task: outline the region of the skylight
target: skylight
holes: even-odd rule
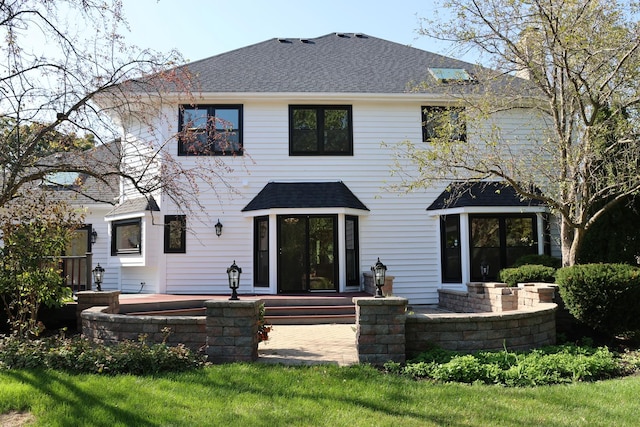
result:
[[[83,174],[76,172],[54,172],[56,173],[47,174],[45,178],[45,185],[57,187],[68,188],[81,185],[83,181]]]
[[[471,75],[464,69],[458,68],[429,68],[430,73],[438,80],[444,83],[451,82],[474,82],[475,78]]]

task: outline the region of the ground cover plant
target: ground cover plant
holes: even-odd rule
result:
[[[482,351],[471,354],[462,353],[435,348],[419,355],[405,365],[389,362],[384,367],[389,372],[400,374],[416,379],[429,379],[442,382],[450,382],[496,384],[512,387],[523,387],[602,380],[633,373],[640,367],[640,360],[636,353],[617,354],[604,347],[597,348],[569,344],[546,347],[525,352],[503,351]]]

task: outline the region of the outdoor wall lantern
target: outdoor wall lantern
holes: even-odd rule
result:
[[[385,278],[387,267],[380,262],[379,256],[375,265],[370,268],[374,273],[374,283],[377,288],[375,298],[383,298],[384,296],[382,292],[382,288],[385,283]]]
[[[91,238],[90,239],[92,244],[95,244],[97,240],[98,234],[96,230],[92,230],[91,234]]]
[[[220,237],[222,233],[222,230],[223,226],[220,221],[219,218],[218,220],[214,227],[215,227],[215,232],[218,237]]]
[[[482,279],[483,283],[487,281],[487,277],[489,273],[489,266],[485,260],[483,260],[480,267],[481,271]]]
[[[92,270],[94,281],[96,285],[97,291],[102,291],[101,286],[101,282],[102,284],[103,280],[105,269],[98,263],[96,267]]]
[[[229,282],[229,286],[232,290],[232,294],[229,300],[239,300],[237,293],[237,288],[238,290],[239,284],[240,276],[243,270],[237,266],[234,260],[232,265],[227,269],[227,271]]]

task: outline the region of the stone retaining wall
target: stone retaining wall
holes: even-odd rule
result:
[[[546,284],[525,284],[513,289],[502,283],[470,283],[467,292],[440,290],[440,306],[406,311],[408,300],[404,298],[356,298],[357,346],[360,362],[381,365],[388,361],[404,362],[406,357],[412,357],[434,346],[457,351],[497,350],[505,348],[512,350],[524,350],[554,344],[556,339],[556,325],[555,312],[558,306],[553,303],[554,287]]]
[[[407,315],[406,324],[406,352],[410,358],[436,345],[441,348],[459,351],[498,350],[506,348],[510,350],[524,350],[554,344],[556,339],[555,304],[545,304],[545,306],[536,308],[517,310],[501,313],[413,313]]]
[[[97,343],[109,345],[127,340],[136,341],[143,337],[150,343],[166,343],[174,346],[180,343],[195,351],[203,349],[207,343],[206,320],[205,316],[148,316],[144,315],[136,316],[109,313],[109,309],[104,306],[96,306],[83,311],[81,316],[82,320],[82,332],[85,337]]]
[[[119,292],[108,295],[104,292],[88,292],[80,297],[78,304],[85,308],[80,312],[83,336],[97,343],[108,345],[128,340],[137,341],[142,337],[150,343],[165,343],[174,346],[180,343],[195,351],[205,350],[211,363],[219,363],[256,360],[258,356],[258,325],[261,300],[213,300],[205,301],[206,316],[135,315],[118,314],[119,307],[113,304],[112,299],[118,299]],[[89,301],[111,301],[110,304],[87,308]]]

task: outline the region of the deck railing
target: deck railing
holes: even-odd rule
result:
[[[80,291],[84,291],[91,290],[92,278],[92,253],[86,253],[85,255],[73,256],[61,256],[61,268],[65,286],[70,287],[74,294]]]

